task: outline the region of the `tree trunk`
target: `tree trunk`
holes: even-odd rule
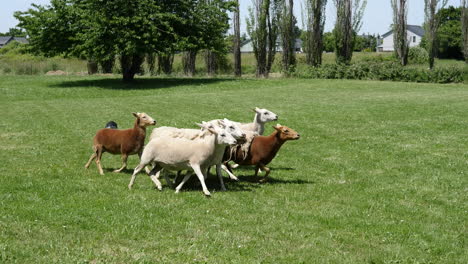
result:
[[[306,61],[308,65],[316,67],[322,65],[323,41],[323,35],[325,18],[325,14],[326,0],[313,0],[308,3],[308,13],[309,13],[307,25],[308,25],[306,43]]]
[[[258,18],[258,26],[256,32],[258,38],[257,43],[258,41],[257,54],[257,62],[256,77],[268,77],[267,66],[267,36],[268,38],[267,25],[268,13],[270,5],[270,0],[264,0],[259,3]]]
[[[216,74],[217,70],[217,55],[215,52],[207,50],[205,54],[205,61],[207,72],[207,73],[209,76],[213,76]]]
[[[393,27],[394,37],[393,35],[395,50],[396,54],[400,61],[400,64],[403,66],[407,65],[408,61],[408,57],[409,45],[407,38],[407,13],[406,9],[407,5],[407,0],[391,0],[392,7],[393,11]]]
[[[429,68],[433,70],[434,64],[434,59],[436,50],[435,46],[436,42],[437,24],[435,14],[436,16],[436,12],[437,4],[438,0],[426,0],[425,3],[425,14],[426,22],[425,20],[426,29],[427,49],[429,57],[428,60]]]
[[[289,76],[295,64],[295,46],[294,25],[293,4],[293,0],[289,0],[289,4],[288,2],[287,6],[285,1],[282,11],[281,31],[283,51],[282,56],[282,64],[283,72],[288,76]]]
[[[87,66],[88,74],[91,75],[96,74],[98,71],[98,66],[97,62],[93,61],[94,60],[90,60],[87,62]]]
[[[336,62],[339,64],[348,64],[351,62],[352,56],[354,38],[354,34],[352,26],[352,9],[351,0],[336,0],[337,6],[337,19],[334,30],[335,44]]]
[[[141,71],[141,65],[143,61],[144,57],[139,55],[122,55],[120,59],[121,59],[121,65],[123,77],[123,81],[128,82],[130,82],[134,80],[134,78],[135,74]]]
[[[146,60],[148,65],[149,71],[151,76],[154,76],[156,74],[155,67],[156,55],[154,53],[150,53],[146,55]]]
[[[173,54],[159,54],[158,57],[158,73],[159,75],[162,71],[165,74],[171,74],[172,72],[172,68],[173,64],[174,56]]]
[[[112,73],[112,71],[114,64],[114,58],[111,59],[107,60],[105,60],[100,62],[101,70],[104,73]]]
[[[184,52],[183,56],[182,61],[184,72],[185,75],[192,77],[195,75],[195,66],[197,51],[193,50],[189,50],[191,51]]]
[[[461,8],[462,8],[462,14],[461,18],[462,32],[463,40],[462,40],[464,59],[465,57],[465,62],[468,63],[468,2],[467,0],[463,0]]]
[[[242,74],[241,65],[241,58],[240,45],[241,47],[240,38],[240,17],[239,4],[239,0],[236,0],[236,6],[233,19],[234,21],[234,43],[233,47],[234,63],[234,75],[239,78]]]

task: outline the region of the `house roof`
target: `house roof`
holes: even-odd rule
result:
[[[13,40],[17,41],[23,44],[28,44],[29,42],[27,38],[23,37],[13,37]]]
[[[0,45],[3,45],[10,41],[10,39],[13,37],[9,36],[0,36]]]
[[[421,37],[423,37],[425,33],[425,31],[421,26],[415,25],[407,25],[407,30]],[[393,30],[391,30],[381,36],[381,38],[384,38],[392,34],[393,32]]]
[[[0,45],[5,45],[11,41],[16,41],[23,44],[27,44],[29,43],[28,39],[24,37],[20,37],[4,36],[0,36]]]

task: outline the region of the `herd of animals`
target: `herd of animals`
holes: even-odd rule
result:
[[[138,154],[140,162],[133,172],[128,188],[131,189],[139,172],[144,168],[158,189],[162,191],[162,185],[159,179],[162,170],[177,171],[177,176],[181,175],[182,171],[186,170],[185,176],[175,188],[177,194],[194,173],[198,177],[204,194],[210,196],[205,183],[210,167],[216,166],[216,173],[220,182],[221,189],[226,190],[223,180],[221,170],[225,170],[232,180],[239,180],[233,173],[233,168],[242,165],[255,165],[255,178],[261,170],[265,171],[264,177],[260,179],[260,183],[267,181],[270,170],[267,166],[276,155],[280,148],[286,141],[299,139],[300,135],[291,128],[279,124],[275,125],[273,133],[268,136],[263,136],[266,122],[278,121],[278,116],[269,110],[256,107],[254,120],[250,123],[240,123],[226,119],[217,119],[199,124],[200,129],[179,128],[163,126],[153,129],[148,142],[145,147],[146,127],[156,125],[156,120],[145,113],[132,113],[136,119],[133,128],[122,130],[117,128],[117,124],[112,121],[107,124],[106,128],[98,130],[93,140],[93,153],[85,166],[87,169],[95,158],[100,175],[104,174],[101,164],[102,153],[121,154],[122,166],[113,172],[120,172],[126,168],[128,155]],[[177,178],[172,181],[164,174],[167,183],[172,186],[176,183]],[[235,165],[229,165],[231,161]]]

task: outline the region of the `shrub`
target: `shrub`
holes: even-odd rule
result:
[[[429,58],[428,53],[424,48],[417,46],[416,47],[412,47],[409,49],[408,58],[409,62],[415,64],[423,64],[427,63],[428,59]]]
[[[5,67],[4,69],[3,67],[3,72],[4,74],[8,74],[12,72],[11,68],[7,67]]]
[[[463,78],[464,72],[460,69],[455,67],[443,68],[437,68],[433,70],[414,68],[404,67],[395,62],[362,62],[349,65],[333,64],[326,64],[319,67],[309,67],[295,73],[294,76],[298,77],[307,78],[336,79],[359,79],[393,81],[416,82],[449,83],[453,83],[463,82]]]

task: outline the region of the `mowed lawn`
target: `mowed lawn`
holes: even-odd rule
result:
[[[0,76],[0,263],[467,263],[468,175],[468,86],[362,81],[287,79],[140,79],[133,85],[122,84],[118,77],[32,77]],[[156,190],[149,177],[141,172],[132,191],[127,189],[131,174],[138,161],[137,155],[129,157],[129,170],[119,174],[111,172],[120,166],[120,157],[104,154],[102,162],[106,175],[99,175],[94,162],[87,171],[83,167],[90,155],[94,133],[110,120],[116,121],[121,129],[131,127],[134,121],[131,111],[146,112],[158,121],[158,126],[195,127],[195,122],[227,117],[233,120],[252,122],[254,106],[266,108],[278,114],[280,124],[289,126],[301,134],[301,140],[287,142],[269,166],[272,170],[270,182],[258,185],[250,167],[235,169],[241,182],[226,181],[228,191],[222,193],[214,176],[207,182],[213,198],[205,198],[194,179],[178,195],[164,183],[162,192]],[[269,124],[266,135],[274,131]]]

